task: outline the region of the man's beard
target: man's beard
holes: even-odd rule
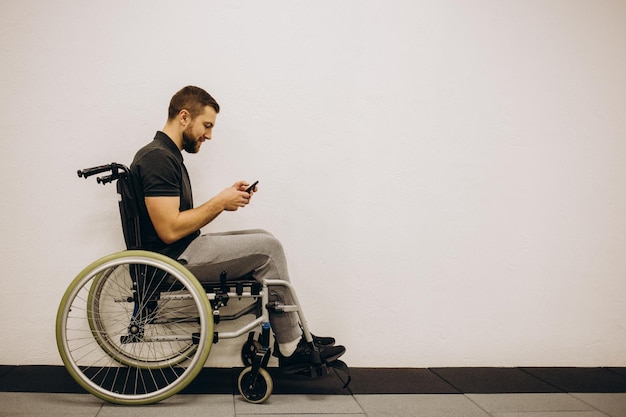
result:
[[[200,142],[192,136],[191,131],[191,125],[183,133],[183,140],[182,144],[185,151],[189,153],[197,153],[200,148]]]

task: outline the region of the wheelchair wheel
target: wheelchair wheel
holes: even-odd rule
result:
[[[177,262],[163,255],[144,251],[126,251],[107,256],[91,264],[78,275],[64,294],[57,314],[56,329],[57,344],[64,364],[74,379],[89,392],[105,400],[120,404],[147,404],[160,401],[180,391],[198,375],[209,355],[213,338],[213,323],[210,303],[201,285],[190,272]]]
[[[93,336],[105,352],[120,364],[152,369],[166,368],[183,362],[192,355],[198,345],[191,340],[176,340],[159,346],[159,351],[155,350],[148,355],[142,350],[137,351],[134,342],[151,339],[150,332],[158,332],[162,338],[166,335],[178,334],[182,331],[191,334],[196,330],[198,314],[193,305],[194,301],[192,296],[178,285],[176,290],[169,288],[167,292],[169,299],[166,303],[159,304],[156,300],[151,300],[149,293],[140,298],[135,294],[128,295],[134,284],[126,264],[122,264],[108,269],[96,277],[92,282],[87,301],[87,318]],[[143,292],[155,291],[154,298],[165,292],[163,288],[154,288],[146,287]],[[178,299],[171,296],[175,291],[184,295]],[[119,313],[124,314],[124,320],[119,320]],[[133,264],[132,268],[137,272],[138,264]],[[135,301],[135,296],[146,301]],[[151,269],[156,274],[160,273],[155,269]]]
[[[271,395],[273,390],[273,381],[270,375],[266,369],[260,367],[256,376],[252,370],[252,367],[248,367],[241,372],[238,379],[238,388],[241,395],[249,402],[257,404],[265,402]]]

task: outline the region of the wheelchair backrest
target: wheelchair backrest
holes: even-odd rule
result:
[[[137,249],[141,248],[141,239],[139,217],[139,210],[130,173],[125,174],[117,180],[117,190],[119,197],[119,208],[123,233],[127,249]]]
[[[84,169],[78,171],[78,176],[86,178],[99,173],[110,172],[110,174],[97,178],[97,183],[106,184],[117,180],[116,188],[118,193],[119,209],[121,220],[124,239],[127,249],[141,249],[141,244],[139,214],[139,208],[133,183],[129,168],[123,165],[116,163]]]

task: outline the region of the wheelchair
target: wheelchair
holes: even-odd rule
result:
[[[78,384],[91,394],[112,403],[127,405],[144,405],[161,401],[183,390],[202,370],[214,343],[224,339],[232,339],[249,334],[240,351],[244,368],[237,379],[238,390],[245,400],[254,403],[262,403],[272,395],[273,381],[267,367],[271,355],[269,313],[297,312],[304,337],[311,348],[311,363],[294,372],[315,377],[328,373],[327,365],[321,360],[294,290],[288,281],[276,280],[255,281],[251,276],[230,280],[225,270],[212,282],[201,282],[182,264],[166,256],[141,249],[138,212],[130,171],[122,164],[112,163],[78,171],[78,176],[84,178],[103,173],[96,181],[101,184],[116,182],[122,227],[127,250],[108,255],[90,264],[77,275],[63,295],[56,318],[56,337],[58,349],[65,367]],[[293,294],[293,306],[270,301],[268,287],[286,286]],[[246,315],[254,315],[254,319],[233,331],[223,332],[216,331],[220,321],[235,320]],[[232,299],[244,300],[244,307],[232,314],[221,316],[220,311]]]

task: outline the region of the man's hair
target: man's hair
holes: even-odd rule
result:
[[[179,114],[181,110],[185,109],[189,112],[192,119],[201,114],[206,106],[211,106],[218,114],[220,110],[219,105],[211,95],[201,88],[193,86],[186,86],[176,93],[171,99],[168,111],[168,116],[169,120],[174,119]]]

